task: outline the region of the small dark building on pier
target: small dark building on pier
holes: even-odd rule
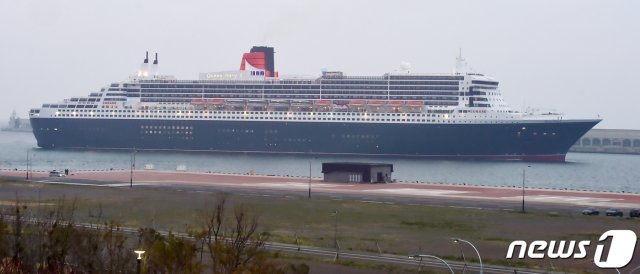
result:
[[[393,170],[393,164],[377,163],[361,163],[339,162],[333,162],[331,163],[322,163],[322,172],[324,175],[324,181],[337,182],[362,183],[380,183],[391,182],[391,177]]]

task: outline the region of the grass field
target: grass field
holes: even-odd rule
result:
[[[271,241],[295,243],[296,235],[300,244],[333,248],[335,234],[343,250],[352,250],[377,252],[379,247],[382,252],[402,255],[417,252],[453,259],[459,258],[462,250],[468,260],[477,260],[475,253],[469,246],[453,244],[450,237],[458,237],[473,242],[478,248],[485,262],[496,264],[534,267],[544,269],[565,269],[593,272],[599,271],[590,260],[505,260],[508,244],[514,240],[559,240],[568,239],[597,241],[597,237],[609,229],[633,229],[637,234],[640,221],[622,218],[541,212],[529,212],[525,214],[509,211],[350,201],[319,198],[308,199],[302,196],[289,196],[235,195],[230,192],[228,198],[232,206],[259,216],[262,230],[270,232]],[[182,231],[199,226],[206,214],[220,197],[222,193],[192,192],[148,187],[118,188],[58,185],[3,181],[0,185],[0,206],[10,205],[17,197],[33,206],[39,203],[50,204],[64,196],[66,200],[77,199],[79,221],[95,222],[99,211],[104,218],[117,220],[125,226],[136,227],[152,227],[162,230]],[[639,262],[632,262],[629,267],[634,268]],[[595,244],[589,247],[595,250]]]

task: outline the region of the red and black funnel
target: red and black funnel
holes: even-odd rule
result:
[[[274,47],[257,46],[253,46],[249,53],[243,54],[242,63],[241,61],[240,70],[246,70],[246,63],[253,67],[257,69],[261,69],[265,70],[265,75],[268,77],[275,77],[274,58]]]

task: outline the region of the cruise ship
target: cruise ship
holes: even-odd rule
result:
[[[108,149],[206,151],[221,152],[322,154],[343,155],[408,156],[436,158],[544,161],[565,161],[567,151],[584,134],[598,123],[601,119],[572,119],[555,112],[521,112],[513,110],[504,100],[497,80],[486,75],[464,71],[465,61],[460,54],[456,60],[456,71],[446,74],[423,74],[400,71],[373,76],[353,76],[337,71],[324,71],[318,77],[282,76],[275,69],[274,48],[257,45],[242,56],[239,70],[200,73],[198,80],[179,80],[172,76],[159,74],[158,54],[150,64],[148,53],[137,73],[124,81],[115,82],[87,96],[70,98],[29,110],[30,120],[39,147],[49,149]]]

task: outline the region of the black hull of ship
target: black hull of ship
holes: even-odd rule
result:
[[[565,120],[515,123],[509,124],[432,124],[366,123],[251,121],[160,120],[140,119],[97,119],[31,118],[31,124],[39,147],[50,149],[72,148],[92,149],[182,150],[263,153],[294,153],[430,157],[441,158],[496,160],[564,161],[569,148],[585,133],[599,122],[599,120]]]

